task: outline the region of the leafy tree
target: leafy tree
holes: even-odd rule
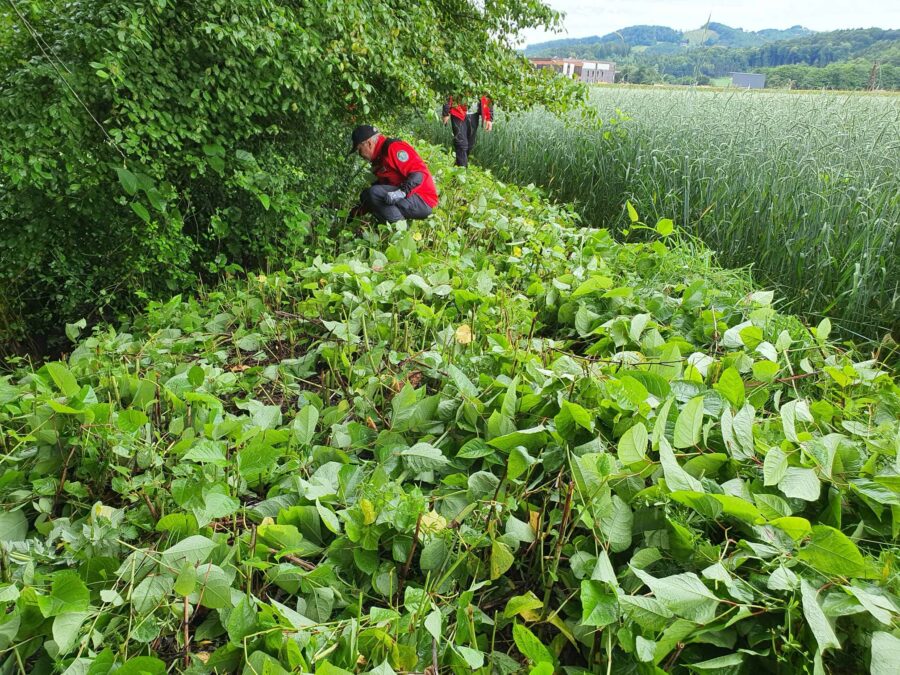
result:
[[[36,0],[5,3],[0,13],[0,116],[5,121],[0,146],[0,281],[6,306],[0,308],[0,340],[40,334],[64,320],[93,319],[147,295],[169,294],[190,285],[198,270],[216,270],[229,261],[252,266],[292,252],[310,231],[309,204],[337,196],[326,187],[347,168],[338,160],[351,124],[385,119],[400,109],[433,105],[448,91],[488,90],[506,109],[537,101],[561,108],[583,95],[577,84],[538,76],[510,46],[520,29],[558,25],[558,15],[537,0],[492,0],[485,2],[361,0],[309,2],[265,0],[213,0],[198,4],[161,0]]]

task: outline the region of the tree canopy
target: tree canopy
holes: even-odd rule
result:
[[[10,290],[0,311],[0,336],[19,336],[82,317],[87,306],[99,311],[123,307],[139,293],[175,292],[190,283],[199,269],[217,269],[230,262],[257,265],[300,244],[309,228],[308,205],[342,170],[339,160],[351,124],[383,120],[402,110],[435,107],[446,92],[486,90],[506,109],[540,101],[561,108],[581,96],[578,86],[534,73],[510,45],[522,28],[557,26],[558,15],[537,0],[492,0],[485,2],[366,0],[279,2],[272,0],[215,0],[203,3],[177,3],[165,0],[96,0],[68,2],[36,0],[6,4],[0,12],[0,112],[5,124],[0,144],[0,218],[5,224],[0,239],[0,282]]]

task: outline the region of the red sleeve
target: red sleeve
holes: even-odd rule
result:
[[[388,156],[390,163],[395,170],[399,172],[402,176],[406,177],[413,173],[420,172],[428,173],[427,166],[411,145],[402,141],[392,143],[388,149]]]
[[[481,109],[483,121],[487,122],[492,120],[493,107],[490,99],[485,96],[481,97]]]

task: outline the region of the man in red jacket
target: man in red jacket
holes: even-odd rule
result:
[[[362,125],[354,129],[351,138],[352,146],[351,153],[356,152],[371,163],[376,179],[373,185],[363,191],[360,196],[360,204],[351,211],[351,215],[361,215],[368,212],[373,213],[379,221],[391,223],[401,220],[428,218],[438,201],[438,196],[433,179],[426,164],[410,144],[400,139],[386,138],[374,126]]]
[[[475,146],[479,121],[483,123],[486,132],[491,131],[493,120],[493,107],[491,101],[485,96],[468,104],[464,101],[456,100],[451,96],[444,105],[442,113],[444,125],[450,122],[453,133],[454,145],[457,166],[467,166],[468,160],[468,154]]]

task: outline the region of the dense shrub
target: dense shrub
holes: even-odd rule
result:
[[[182,288],[210,261],[258,264],[301,243],[311,221],[303,205],[333,197],[326,188],[342,170],[340,158],[348,126],[359,120],[380,119],[404,106],[432,104],[442,92],[489,88],[509,108],[526,99],[566,102],[579,92],[570,84],[537,78],[507,42],[521,28],[554,24],[558,16],[535,0],[505,0],[484,5],[357,0],[341,3],[250,0],[174,3],[161,0],[72,2],[22,2],[4,6],[0,20],[0,115],[5,123],[0,145],[0,279],[4,289],[0,318],[0,341],[42,335],[48,327],[85,316],[90,320],[130,303],[137,293],[156,294]]]

